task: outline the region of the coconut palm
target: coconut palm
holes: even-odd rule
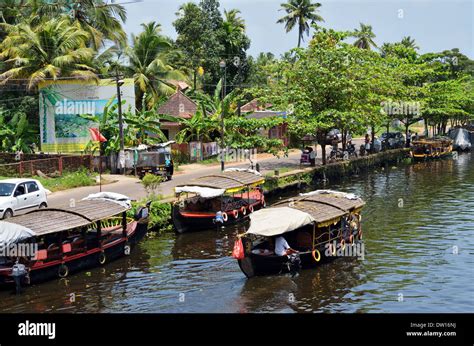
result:
[[[419,47],[416,43],[414,39],[413,39],[409,36],[405,36],[407,37],[403,37],[400,43],[404,46],[408,48],[411,48],[418,51]]]
[[[222,24],[222,28],[224,33],[224,44],[227,54],[231,55],[232,54],[237,55],[239,51],[243,48],[248,48],[250,42],[245,35],[245,23],[243,19],[239,17],[240,11],[235,9],[228,11],[224,11],[225,18]]]
[[[325,20],[317,13],[321,3],[312,3],[311,0],[288,0],[288,2],[281,4],[282,10],[286,11],[287,15],[279,19],[276,23],[285,23],[285,28],[287,33],[297,26],[298,30],[298,47],[300,47],[302,39],[304,41],[304,34],[309,35],[309,23],[322,22]]]
[[[126,49],[126,54],[129,59],[129,73],[133,75],[136,88],[136,108],[141,111],[144,95],[148,96],[146,102],[148,109],[152,109],[159,99],[161,95],[171,95],[176,89],[166,80],[175,79],[184,79],[183,74],[173,68],[168,62],[167,55],[170,51],[172,46],[169,40],[161,34],[161,25],[154,22],[146,24],[142,24],[143,30],[140,34],[132,36],[133,46]]]
[[[3,24],[8,36],[0,44],[0,60],[4,60],[5,70],[0,76],[0,84],[4,84],[10,80],[19,78],[28,80],[28,89],[33,89],[41,82],[47,79],[56,80],[63,77],[71,77],[84,80],[96,80],[97,76],[93,68],[88,63],[93,57],[94,51],[86,46],[89,36],[78,23],[73,23],[67,18],[63,17],[46,22],[39,26],[33,27],[27,22],[16,25]]]
[[[32,16],[33,24],[39,24],[45,19],[52,19],[67,14],[72,20],[80,23],[83,29],[89,33],[91,41],[91,45],[96,49],[100,48],[104,44],[104,40],[110,40],[121,45],[125,45],[126,41],[126,34],[121,25],[125,22],[127,17],[125,8],[121,5],[102,0],[57,0],[49,2],[42,0],[29,0],[32,11]]]
[[[366,25],[362,23],[360,23],[360,31],[359,29],[355,29],[354,33],[351,35],[356,38],[356,42],[355,40],[354,45],[355,46],[362,49],[366,49],[370,50],[372,46],[373,47],[377,47],[376,43],[372,40],[376,37],[375,35],[372,31],[372,26],[370,25]]]

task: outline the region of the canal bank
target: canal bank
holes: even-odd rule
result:
[[[410,149],[402,148],[382,152],[349,160],[330,163],[326,165],[296,170],[273,176],[266,177],[266,181],[264,187],[265,195],[270,198],[274,197],[282,193],[286,193],[298,190],[307,186],[314,185],[319,182],[327,182],[333,179],[340,179],[371,170],[392,165],[397,165],[410,157]]]
[[[337,180],[380,168],[387,168],[393,165],[397,165],[410,157],[410,150],[403,148],[378,153],[349,160],[330,163],[324,166],[310,167],[294,170],[273,176],[266,176],[265,180],[264,189],[266,198],[271,199],[276,198],[281,195],[295,193],[310,186],[314,186],[321,182],[327,183],[333,180]],[[177,200],[174,198],[152,202],[152,231],[163,232],[173,230],[171,216],[171,205]]]

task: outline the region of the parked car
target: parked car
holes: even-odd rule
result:
[[[405,138],[401,132],[386,132],[388,133],[383,133],[380,138],[380,140],[382,143],[382,149],[384,150],[402,148],[405,146]]]
[[[19,212],[39,208],[47,208],[47,196],[50,192],[49,190],[45,189],[39,181],[32,179],[7,179],[5,180],[0,180],[0,219],[6,219],[15,215]]]

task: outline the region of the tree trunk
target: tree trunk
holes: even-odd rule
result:
[[[322,164],[325,165],[326,165],[326,137],[327,133],[325,132],[321,133],[318,133],[316,137],[317,137],[317,140],[321,147]]]
[[[373,124],[371,127],[371,138],[372,144],[370,148],[370,152],[373,153],[375,152],[375,145],[374,147],[375,141],[375,127]]]
[[[298,43],[297,47],[300,48],[301,41],[302,31],[301,26],[299,29]]]
[[[407,119],[407,122],[405,124],[405,128],[406,144],[406,148],[410,148],[410,139],[408,134],[409,128],[410,124],[409,126],[409,122]]]
[[[197,78],[197,72],[195,68],[193,75],[193,89],[196,90]]]

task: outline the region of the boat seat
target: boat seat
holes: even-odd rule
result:
[[[60,247],[55,243],[51,244],[50,244],[47,249],[47,260],[51,260],[60,258],[61,256]]]
[[[77,237],[73,239],[71,245],[72,245],[72,249],[71,254],[76,254],[84,251],[85,239],[80,237]]]

